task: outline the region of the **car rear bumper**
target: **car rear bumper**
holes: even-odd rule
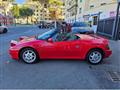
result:
[[[19,55],[18,50],[9,49],[9,53],[12,59],[19,60]]]
[[[104,58],[110,57],[112,53],[112,51],[111,50],[107,50],[106,49]]]

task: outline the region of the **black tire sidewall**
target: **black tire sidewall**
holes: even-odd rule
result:
[[[100,64],[103,60],[103,55],[101,51],[97,49],[94,49],[90,51],[89,52],[87,55],[86,59],[90,64],[95,65]],[[102,59],[97,63],[92,63],[89,59],[90,54],[93,52],[95,52],[96,51],[100,53],[101,53],[102,57]]]
[[[33,64],[38,62],[39,60],[38,54],[34,49],[30,48],[27,48],[23,49],[20,53],[20,60],[21,60],[26,63],[29,64]],[[36,59],[34,61],[30,63],[26,62],[23,58],[23,54],[26,50],[30,50],[34,51],[34,52],[36,55]]]
[[[7,28],[4,28],[3,31],[3,33],[7,33],[8,29],[7,31]]]

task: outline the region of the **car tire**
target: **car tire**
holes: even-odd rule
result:
[[[20,55],[20,59],[24,62],[28,64],[33,64],[38,62],[39,61],[39,57],[38,54],[34,49],[30,48],[26,48],[22,50],[21,49]]]
[[[96,65],[102,62],[103,58],[103,54],[101,50],[95,49],[93,50],[92,50],[87,54],[87,58],[85,59],[91,64]]]
[[[3,31],[3,33],[7,33],[8,32],[7,28],[4,28]]]

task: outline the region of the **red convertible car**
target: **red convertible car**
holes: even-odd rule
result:
[[[16,60],[21,60],[25,62],[26,63],[31,64],[36,62],[40,60],[51,59],[67,59],[86,60],[90,63],[93,64],[98,64],[105,58],[109,57],[112,53],[112,52],[110,49],[108,44],[109,44],[108,40],[98,36],[94,35],[89,35],[73,34],[69,36],[66,40],[61,41],[57,41],[57,39],[55,36],[58,34],[53,31],[49,31],[41,35],[30,37],[28,37],[24,36],[19,38],[19,41],[16,41],[12,40],[11,43],[9,50],[9,52],[12,58]]]

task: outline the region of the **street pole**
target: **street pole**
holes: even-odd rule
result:
[[[4,21],[4,25],[7,25],[6,16],[6,10],[4,6],[4,14],[5,18]]]
[[[114,36],[113,34],[113,39],[118,40],[118,36],[119,30],[117,30],[118,28],[119,18],[119,14],[120,4],[120,0],[118,0],[118,3],[116,16],[113,28],[114,34],[113,32]]]
[[[8,25],[7,24],[6,21],[7,23],[6,18],[7,15],[6,14],[5,4],[3,7],[5,19],[4,20],[4,25]]]
[[[14,15],[14,11],[13,11],[14,23],[15,27],[16,25],[16,19]],[[17,8],[17,4],[16,3],[12,3],[13,7],[15,7],[15,10]]]
[[[78,0],[75,0],[75,23],[77,19],[77,10],[78,4]]]
[[[98,13],[97,25],[97,29],[98,31],[99,20],[100,22],[100,15],[103,13],[101,12]],[[97,31],[95,32],[97,33]]]

